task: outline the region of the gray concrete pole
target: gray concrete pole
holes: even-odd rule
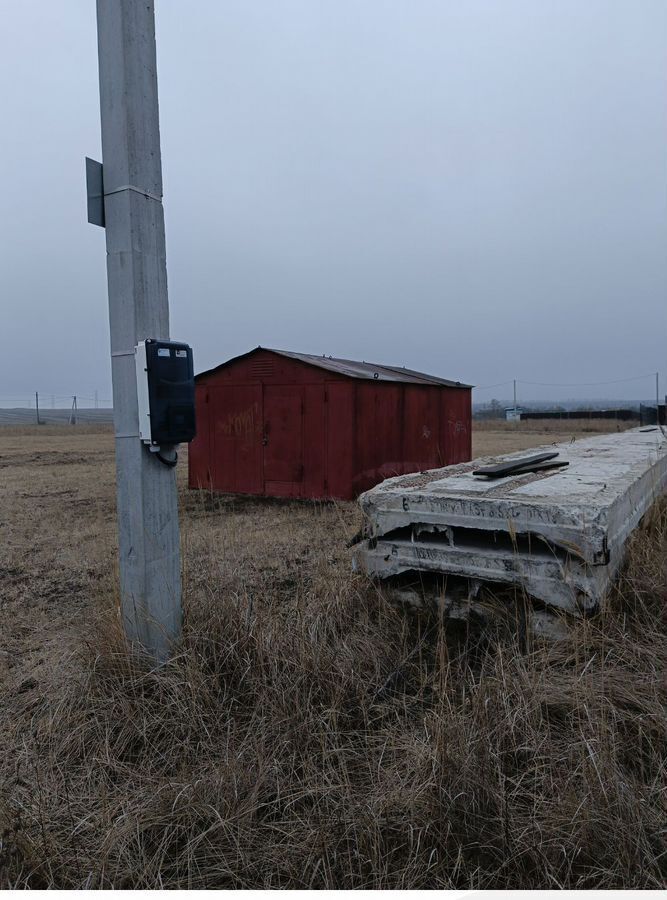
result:
[[[656,420],[656,424],[660,425],[659,394],[659,372],[656,372],[656,416],[657,416]]]
[[[182,621],[179,532],[175,473],[152,455],[139,439],[134,347],[144,338],[169,339],[169,324],[157,87],[154,6],[152,0],[97,0],[98,43],[105,216],[116,458],[121,608],[127,637],[133,645],[139,645],[158,661],[167,659],[173,640],[179,638]]]

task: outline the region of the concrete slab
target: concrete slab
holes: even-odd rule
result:
[[[461,576],[471,579],[517,585],[545,603],[580,612],[598,607],[623,560],[626,540],[658,495],[667,488],[667,441],[660,432],[630,431],[541,447],[559,452],[559,458],[570,461],[567,468],[490,480],[472,475],[473,470],[500,460],[491,458],[422,473],[389,479],[362,495],[359,501],[366,518],[366,540],[357,547],[354,566],[382,579],[411,570]],[[524,451],[502,458],[515,460],[527,455]]]

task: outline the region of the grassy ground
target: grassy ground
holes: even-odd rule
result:
[[[182,647],[173,662],[158,672],[126,655],[116,613],[112,435],[62,428],[0,429],[0,847],[0,886],[65,887],[661,887],[667,879],[666,790],[667,515],[661,506],[633,541],[629,567],[604,616],[583,624],[559,644],[519,643],[511,624],[491,634],[442,622],[429,613],[408,615],[387,605],[372,585],[351,573],[345,543],[360,524],[354,504],[287,504],[213,497],[187,492],[180,467],[186,615]],[[475,456],[550,443],[554,435],[513,427],[475,433]]]

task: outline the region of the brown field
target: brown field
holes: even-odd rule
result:
[[[385,888],[659,888],[667,882],[667,699],[666,510],[661,506],[633,541],[629,565],[604,615],[570,629],[568,638],[552,645],[516,635],[512,622],[492,632],[443,622],[432,612],[407,614],[388,605],[372,584],[351,573],[345,543],[360,525],[355,504],[265,502],[192,493],[185,488],[186,465],[179,466],[183,536],[185,625],[182,643],[173,662],[158,671],[128,655],[119,634],[116,605],[113,444],[111,433],[62,427],[2,428],[0,434],[0,887]],[[474,431],[474,455],[500,454],[559,440],[553,429],[529,430],[526,423]],[[560,439],[582,433],[569,422]]]

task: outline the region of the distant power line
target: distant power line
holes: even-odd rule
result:
[[[113,410],[109,408],[77,408],[73,415],[71,407],[57,409],[45,408],[39,408],[39,424],[75,425],[80,424],[107,424],[113,422]],[[37,410],[33,408],[22,407],[4,408],[0,406],[0,426],[9,425],[37,425]]]
[[[656,372],[634,376],[625,378],[602,381],[588,382],[570,382],[562,383],[529,381],[521,379],[516,379],[517,386],[521,385],[549,387],[593,387],[627,383],[647,379],[656,379]],[[475,390],[481,390],[490,389],[509,385],[514,383],[514,379],[510,379],[496,384],[475,386]]]
[[[509,379],[509,380],[494,384],[488,385],[483,385],[475,386],[475,390],[490,389],[505,386],[513,384],[514,379]],[[517,384],[519,383],[517,379]]]
[[[110,408],[113,402],[105,398],[101,398],[97,395],[84,395],[73,392],[68,394],[57,394],[47,391],[38,391],[30,394],[21,396],[0,394],[0,404],[15,404],[20,407],[34,408],[36,395],[38,396],[40,408],[45,407],[70,406],[76,396],[78,404],[89,403],[91,408],[104,407]]]

